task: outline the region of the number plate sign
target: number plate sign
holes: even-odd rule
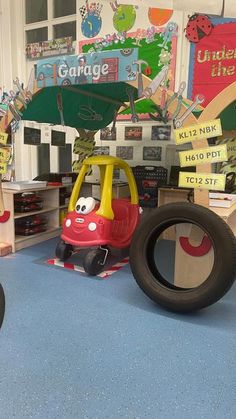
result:
[[[200,173],[184,172],[180,172],[179,175],[179,187],[200,189],[215,190],[224,191],[225,189],[226,175],[222,174],[206,174]]]
[[[221,123],[220,119],[216,119],[214,120],[208,121],[203,123],[190,126],[183,128],[176,129],[174,130],[175,140],[176,144],[182,144],[194,141],[199,139],[217,137],[222,135],[222,130]]]
[[[3,132],[0,132],[0,144],[6,145],[7,144],[8,134]]]
[[[5,163],[0,163],[0,175],[5,174],[7,171],[7,164]]]
[[[208,148],[202,149],[191,150],[179,152],[180,164],[181,167],[192,166],[203,164],[221,162],[227,161],[228,160],[227,153],[227,146],[225,145],[221,145],[217,146],[213,146]]]

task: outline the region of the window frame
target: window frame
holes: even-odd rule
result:
[[[55,0],[46,0],[48,1],[47,5],[48,9],[48,19],[32,23],[27,24],[26,21],[26,9],[25,0],[23,0],[23,5],[24,27],[24,42],[25,46],[27,44],[27,40],[26,31],[31,30],[47,27],[48,29],[48,40],[53,40],[54,38],[53,34],[54,30],[52,26],[70,22],[76,21],[76,41],[78,38],[78,20],[79,0],[76,0],[76,13],[72,15],[63,16],[55,18],[53,16],[53,1]]]

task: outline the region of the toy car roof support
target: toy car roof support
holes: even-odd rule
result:
[[[100,171],[101,193],[101,203],[96,213],[99,215],[111,220],[115,219],[114,218],[114,213],[112,207],[112,190],[113,172],[114,168],[116,168],[124,170],[128,183],[130,189],[131,199],[131,204],[138,204],[138,194],[136,184],[133,176],[132,171],[128,164],[124,161],[118,158],[110,156],[96,156],[94,157],[90,157],[84,160],[83,165],[80,171],[73,189],[69,204],[68,211],[74,211],[75,207],[84,178],[91,165],[97,165]]]

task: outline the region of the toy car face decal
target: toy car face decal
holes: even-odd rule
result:
[[[95,199],[91,197],[87,197],[87,198],[82,197],[77,200],[75,207],[75,211],[79,214],[87,215],[88,214],[94,210],[96,203]]]

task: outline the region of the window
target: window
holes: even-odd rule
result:
[[[59,172],[63,173],[72,171],[72,148],[71,144],[66,144],[66,146],[64,147],[59,147]]]
[[[28,24],[45,20],[47,20],[48,16],[47,9],[47,0],[26,0],[25,2],[26,20],[26,24]]]
[[[54,31],[53,32],[53,37],[54,39],[72,36],[72,40],[76,40],[76,21],[71,21],[73,22],[68,22],[56,25],[53,26]]]
[[[44,174],[46,173],[50,173],[50,145],[45,143],[44,143],[39,146],[38,147],[38,175]]]
[[[26,42],[29,43],[35,43],[48,40],[48,28],[46,27],[42,27],[44,28],[40,28],[29,30],[26,31]]]
[[[76,0],[54,0],[54,10],[53,17],[55,18],[69,15],[76,14]]]
[[[65,132],[56,131],[52,130],[51,137],[51,145],[55,146],[64,147],[65,147],[66,143],[65,144],[66,138]]]
[[[41,42],[66,37],[72,37],[73,41],[76,41],[76,10],[77,0],[25,0],[25,38],[26,44]]]
[[[39,129],[27,127],[24,127],[24,144],[33,145],[40,145],[41,141],[41,130]]]

